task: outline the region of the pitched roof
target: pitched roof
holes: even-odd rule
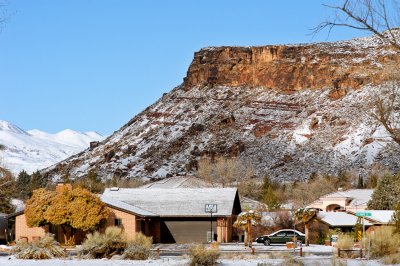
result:
[[[201,217],[208,217],[210,214],[204,212],[205,204],[218,204],[217,213],[213,214],[216,216],[232,216],[234,204],[237,196],[237,188],[199,188],[195,189],[189,188],[175,188],[167,189],[155,188],[151,189],[143,188],[120,188],[118,189],[106,189],[103,194],[104,196],[147,211],[154,214],[165,217],[188,217],[192,216]]]
[[[327,224],[333,226],[340,227],[338,226],[349,227],[354,227],[357,221],[357,216],[344,212],[319,212],[318,215],[318,219]],[[374,225],[373,224],[366,220],[365,223],[366,226],[369,226]]]
[[[140,216],[158,216],[158,215],[129,204],[125,203],[122,201],[107,197],[108,196],[103,195],[102,194],[100,198],[102,202],[112,207],[126,211]]]
[[[367,212],[371,213],[371,216],[364,217],[367,219],[365,220],[369,220],[375,223],[376,224],[389,224],[391,221],[394,211],[395,210],[362,210],[362,212]],[[356,211],[348,211],[348,213],[353,214],[355,215]]]
[[[366,205],[371,198],[373,193],[374,189],[350,189],[352,190],[342,191],[336,191],[323,196],[322,196],[311,204],[308,206],[311,206],[315,204],[322,204],[323,201],[327,199],[338,198],[344,198],[349,199],[351,200],[348,206],[353,207],[361,206]]]

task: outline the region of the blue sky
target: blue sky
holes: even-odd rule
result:
[[[80,131],[95,130],[102,134],[110,134],[164,94],[181,83],[195,52],[203,47],[227,45],[240,46],[331,41],[361,36],[366,33],[348,29],[335,29],[328,35],[326,31],[314,37],[310,36],[310,29],[330,15],[330,11],[323,7],[320,0],[248,0],[244,1],[228,0],[178,1],[112,0],[9,0],[6,8],[10,18],[0,35],[0,120],[7,120],[27,130],[35,128],[53,133],[69,128]]]

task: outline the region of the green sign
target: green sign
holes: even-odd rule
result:
[[[356,216],[360,217],[371,216],[373,215],[369,212],[356,212]]]

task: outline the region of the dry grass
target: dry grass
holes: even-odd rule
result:
[[[279,265],[286,266],[302,266],[305,264],[298,258],[296,258],[289,254],[285,254],[284,257],[284,261]]]
[[[93,234],[88,234],[86,239],[83,243],[80,250],[80,254],[87,258],[109,258],[117,254],[122,254],[127,246],[127,239],[121,228],[117,227],[108,227],[104,234],[97,232]]]
[[[394,232],[394,227],[388,226],[381,226],[374,231],[367,233],[367,239],[370,240],[370,249],[367,244],[367,246],[371,258],[381,258],[385,256],[389,256],[394,255],[399,253],[400,241],[400,235],[395,233]]]
[[[48,234],[43,238],[37,242],[32,243],[28,243],[20,241],[17,241],[16,246],[12,249],[12,253],[19,259],[50,259],[54,258],[65,257],[66,255],[62,248],[60,247],[58,242],[54,240],[53,235]]]
[[[384,264],[389,265],[387,264],[391,265],[395,265],[400,264],[400,251],[399,253],[393,254],[390,255],[383,258],[382,261]]]
[[[340,233],[338,239],[337,244],[337,248],[344,249],[352,249],[354,246],[354,240],[352,235],[348,234]]]
[[[192,247],[190,250],[190,266],[211,266],[216,265],[216,260],[219,258],[220,254],[219,250],[215,249],[207,249],[203,246],[201,245],[197,245],[199,246]]]
[[[152,238],[144,235],[140,232],[135,234],[134,239],[128,242],[128,245],[123,254],[125,259],[138,260],[145,260],[149,258],[151,254]]]

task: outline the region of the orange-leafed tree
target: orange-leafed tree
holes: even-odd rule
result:
[[[25,209],[24,211],[26,218],[27,225],[30,227],[36,227],[43,226],[50,223],[45,219],[45,214],[49,207],[53,201],[56,195],[56,193],[52,191],[49,191],[43,188],[41,188],[33,191],[32,197],[25,202]]]
[[[42,220],[41,220],[34,215],[33,216],[27,215],[27,222],[28,226],[38,226],[46,224],[60,225],[63,231],[65,244],[74,244],[75,241],[74,234],[76,230],[90,231],[96,228],[101,222],[109,216],[109,212],[104,203],[96,196],[91,193],[87,190],[82,188],[70,189],[66,188],[58,193],[50,192],[52,193],[49,202],[44,205],[41,210],[40,208]],[[35,201],[33,196],[27,203],[27,207],[36,206],[41,203]],[[34,191],[34,194],[50,193],[44,190]],[[41,200],[41,197],[37,197]]]

